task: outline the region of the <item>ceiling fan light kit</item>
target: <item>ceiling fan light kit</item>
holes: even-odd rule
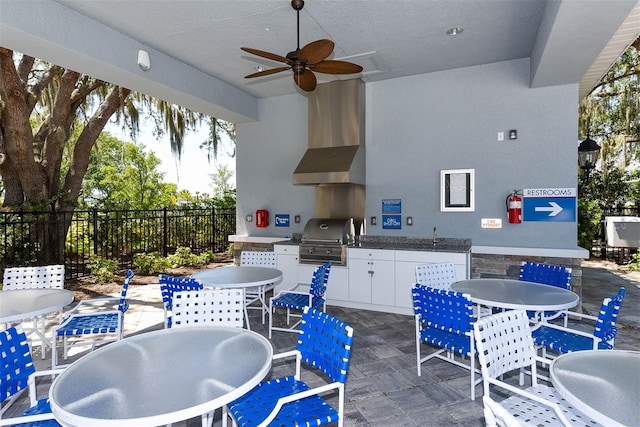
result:
[[[335,45],[333,41],[326,39],[316,40],[300,48],[300,11],[304,6],[304,0],[291,0],[291,6],[297,13],[297,48],[283,56],[261,50],[245,47],[240,47],[243,51],[271,60],[287,64],[287,66],[263,70],[245,76],[245,78],[253,78],[265,76],[292,69],[294,81],[302,90],[309,92],[314,90],[318,82],[314,72],[326,74],[356,74],[362,72],[362,66],[348,62],[336,60],[327,60],[333,51]]]

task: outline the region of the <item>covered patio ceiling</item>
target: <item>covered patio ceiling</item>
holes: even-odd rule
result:
[[[245,53],[239,47],[245,46],[284,55],[296,48],[296,14],[288,0],[91,0],[0,0],[0,45],[218,117],[239,123],[257,119],[257,99],[301,92],[293,82],[291,70],[256,79],[244,79],[258,67],[273,68],[282,64]],[[308,0],[300,14],[300,46],[324,37],[333,40],[336,46],[332,58],[343,59],[363,65],[364,71],[359,75],[339,76],[370,82],[523,58],[531,58],[530,87],[538,87],[579,83],[579,97],[586,95],[619,56],[640,33],[640,3],[636,0],[355,0]],[[137,52],[141,49],[149,52],[151,68],[147,73],[136,66]],[[319,83],[335,80],[337,76],[318,74]],[[449,36],[445,33],[454,26],[463,29],[458,36]]]

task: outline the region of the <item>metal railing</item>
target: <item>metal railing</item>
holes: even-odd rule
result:
[[[164,257],[174,252],[179,247],[189,247],[195,255],[207,251],[215,253],[225,252],[229,245],[228,236],[235,233],[235,209],[203,208],[180,208],[174,209],[105,211],[99,210],[81,210],[70,213],[30,212],[0,212],[0,268],[3,272],[5,267],[64,263],[67,279],[88,275],[87,262],[92,255],[108,259],[117,259],[121,268],[131,268],[134,254],[156,252]]]

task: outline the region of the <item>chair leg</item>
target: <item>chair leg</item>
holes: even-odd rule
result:
[[[270,299],[269,308],[269,339],[273,338],[272,337],[273,317],[274,313],[273,311],[274,309]]]

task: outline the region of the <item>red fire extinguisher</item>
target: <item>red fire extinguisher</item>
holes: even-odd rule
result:
[[[518,192],[520,190],[513,190],[513,192],[507,197],[506,201],[508,216],[508,222],[514,224],[520,224],[522,221],[522,199]]]
[[[256,211],[256,227],[267,227],[269,224],[269,212],[270,211],[261,209]]]

